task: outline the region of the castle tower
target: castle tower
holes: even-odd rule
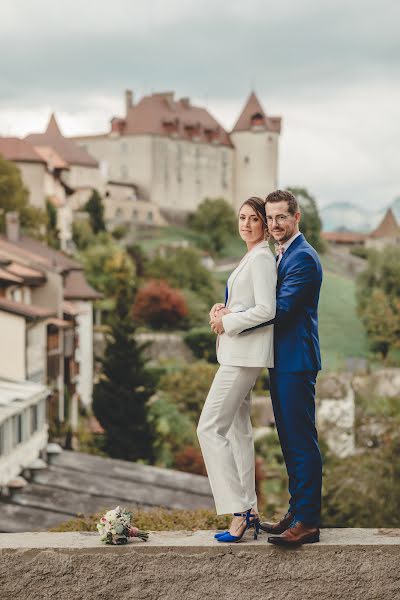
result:
[[[249,197],[254,196],[265,197],[268,193],[277,188],[278,162],[278,142],[281,129],[281,118],[267,116],[254,92],[252,91],[230,135],[232,141],[235,148],[235,188],[234,195],[236,209]]]

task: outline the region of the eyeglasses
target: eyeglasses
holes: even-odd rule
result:
[[[275,220],[277,224],[281,225],[285,223],[288,218],[289,217],[293,215],[287,214],[289,215],[280,214],[282,215],[278,215],[275,217],[267,216],[266,219],[268,224],[272,224]]]

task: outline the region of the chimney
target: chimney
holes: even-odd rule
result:
[[[190,98],[188,97],[182,97],[180,100],[181,103],[184,108],[189,109],[190,107]]]
[[[133,105],[133,94],[132,90],[126,90],[125,93],[126,114],[127,115],[129,110]]]
[[[6,213],[6,235],[8,240],[15,243],[19,241],[20,237],[20,230],[19,213],[14,211],[10,211]]]

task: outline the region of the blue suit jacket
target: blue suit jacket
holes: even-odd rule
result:
[[[321,369],[321,362],[318,329],[318,305],[322,276],[322,267],[317,253],[301,233],[291,244],[284,254],[278,268],[277,295],[277,308],[276,317],[265,325],[274,324],[274,356],[275,370],[286,372],[317,371]]]

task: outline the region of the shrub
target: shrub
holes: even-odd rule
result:
[[[178,452],[175,456],[175,467],[179,470],[190,473],[195,474],[203,475],[207,475],[207,473],[203,458],[200,449],[192,446],[186,446],[182,451]]]
[[[184,296],[179,290],[170,287],[168,283],[162,280],[151,280],[142,287],[137,293],[133,309],[134,318],[139,322],[150,326],[155,329],[172,329],[183,325],[188,312]]]
[[[161,379],[159,385],[159,389],[165,392],[171,402],[175,403],[178,409],[187,416],[196,427],[203,406],[216,371],[218,367],[199,360],[198,362],[187,365],[182,370],[164,375]]]
[[[205,360],[210,363],[216,364],[216,335],[210,331],[210,328],[194,328],[184,336],[184,340],[187,345],[194,354],[196,358]]]
[[[201,263],[201,257],[198,251],[192,248],[168,249],[166,256],[156,256],[146,267],[145,273],[147,277],[166,280],[172,287],[189,290],[194,293],[208,305],[212,305],[214,301],[215,291],[213,276]]]
[[[165,467],[175,467],[175,455],[183,450],[184,446],[193,446],[196,442],[196,434],[194,425],[186,415],[179,411],[178,407],[163,394],[158,393],[150,400],[148,418],[155,435],[154,450],[157,465]]]

